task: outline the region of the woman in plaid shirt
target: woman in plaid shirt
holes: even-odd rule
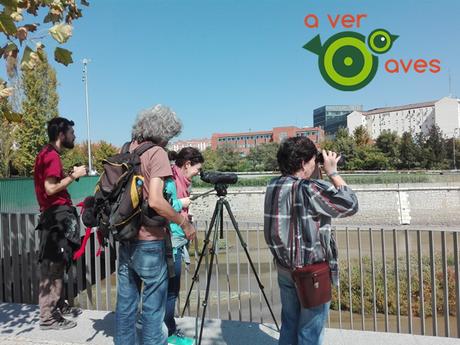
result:
[[[338,285],[337,247],[334,235],[331,231],[331,218],[352,216],[358,209],[358,201],[356,195],[337,172],[337,163],[341,157],[334,152],[322,150],[324,161],[323,168],[332,183],[312,178],[320,170],[317,161],[318,151],[314,143],[306,137],[296,137],[288,139],[281,144],[277,154],[278,163],[282,176],[274,178],[267,186],[264,211],[264,230],[265,238],[277,264],[282,307],[282,322],[279,345],[322,345],[325,322],[328,316],[330,302],[313,308],[303,308],[300,304],[291,274],[292,269],[314,263],[327,261],[331,269],[332,284]],[[289,236],[291,221],[298,226],[297,232],[303,235],[296,238],[293,246],[296,255],[291,257],[291,242]],[[292,206],[292,197],[293,187],[296,191],[296,198]],[[290,218],[294,213],[296,222]]]

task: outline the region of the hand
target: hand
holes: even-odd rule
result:
[[[193,241],[196,237],[196,230],[194,226],[190,223],[187,220],[182,227],[187,239],[191,241]]]
[[[329,175],[335,172],[337,172],[337,164],[341,157],[341,156],[336,153],[335,152],[322,150],[322,154],[324,159],[324,162],[323,167],[327,175]]]
[[[181,201],[182,205],[183,208],[186,209],[190,206],[191,202],[190,196],[185,198],[178,199]]]
[[[87,171],[86,166],[74,166],[72,171],[71,173],[71,177],[75,178],[73,179],[77,179],[79,178],[87,175]]]

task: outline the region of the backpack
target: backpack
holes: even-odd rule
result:
[[[145,206],[143,200],[143,187],[145,182],[141,172],[141,165],[140,158],[143,153],[156,145],[150,142],[141,143],[135,150],[129,152],[129,142],[124,144],[120,153],[106,159],[102,161],[104,171],[101,175],[97,183],[94,196],[86,198],[82,217],[83,223],[88,227],[98,227],[104,240],[112,236],[114,240],[123,241],[128,241],[134,239],[137,235],[141,225],[142,219],[142,211]]]

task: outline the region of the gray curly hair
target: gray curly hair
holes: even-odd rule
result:
[[[162,144],[166,145],[169,140],[179,134],[182,128],[182,124],[176,115],[176,113],[169,108],[160,104],[155,105],[155,106],[145,110],[140,111],[136,119],[132,129],[132,139],[141,142],[147,140],[152,141],[157,144]]]

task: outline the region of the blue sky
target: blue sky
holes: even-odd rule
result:
[[[76,121],[76,133],[80,140],[86,139],[84,91],[81,59],[90,57],[89,74],[90,110],[92,123],[91,134],[93,140],[105,140],[118,145],[129,139],[131,126],[138,111],[158,103],[166,104],[175,110],[184,123],[181,139],[210,137],[213,132],[226,132],[270,129],[275,126],[293,125],[306,126],[313,124],[312,113],[314,108],[327,104],[363,104],[365,109],[438,99],[449,94],[448,69],[451,74],[453,94],[460,94],[460,47],[458,40],[460,29],[460,0],[385,0],[257,0],[148,0],[127,1],[115,0],[91,0],[91,6],[84,10],[84,17],[75,22],[74,35],[65,46],[74,51],[74,64],[66,68],[54,64],[58,73],[61,114]],[[333,89],[322,79],[317,66],[317,57],[301,47],[319,32],[323,41],[344,28],[331,29],[326,14],[368,14],[360,29],[351,29],[366,35],[376,28],[384,28],[400,36],[388,53],[381,56],[377,75],[369,85],[359,91],[345,92]],[[384,71],[384,62],[391,59],[441,59],[441,72],[420,74],[413,71],[396,75]],[[302,21],[308,13],[315,13],[321,21],[319,29],[308,29]]]

